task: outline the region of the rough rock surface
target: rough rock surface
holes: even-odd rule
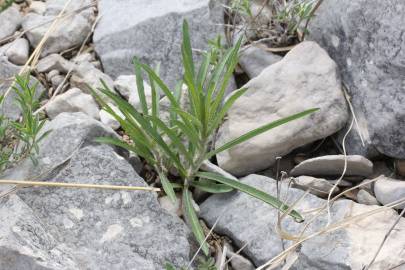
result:
[[[248,78],[253,78],[257,76],[265,69],[269,66],[281,60],[282,57],[273,53],[265,51],[262,49],[252,46],[242,52],[239,58],[239,63],[244,71],[250,77]]]
[[[170,87],[174,87],[177,80],[181,79],[182,70],[180,46],[181,42],[181,32],[183,19],[187,19],[189,23],[193,49],[206,49],[208,40],[216,37],[217,34],[223,34],[223,27],[215,24],[223,24],[223,13],[217,1],[205,0],[187,0],[183,1],[173,0],[160,0],[151,2],[147,0],[135,1],[123,1],[119,2],[107,0],[100,0],[99,5],[99,12],[103,15],[95,29],[94,38],[95,48],[102,61],[105,72],[114,78],[120,75],[133,74],[132,58],[136,55],[141,61],[153,66],[161,62],[160,73],[163,79]],[[134,16],[133,10],[137,10],[137,16]]]
[[[20,72],[21,67],[13,64],[9,62],[5,56],[0,56],[0,95],[4,95],[8,90],[12,84],[14,80],[14,76]],[[15,104],[15,100],[17,96],[14,90],[10,90],[7,95],[1,107],[0,105],[0,113],[5,116],[13,120],[18,119],[21,113],[19,109]],[[36,93],[36,97],[39,97],[45,90],[41,83],[35,78],[31,76],[30,79],[30,87],[37,83]]]
[[[81,45],[91,30],[93,12],[88,9],[71,16],[66,16],[60,20],[54,29],[50,34],[41,54],[43,56],[53,53],[61,52],[75,46]],[[36,47],[44,36],[55,18],[65,5],[65,1],[54,0],[47,2],[47,7],[45,13],[42,15],[35,13],[28,13],[24,18],[22,25],[24,30],[27,31],[26,35],[32,46]],[[74,12],[79,8],[87,5],[92,2],[89,0],[84,1],[78,0],[73,0],[68,6],[66,10],[68,12]]]
[[[5,38],[13,34],[20,26],[23,18],[18,9],[17,6],[12,5],[8,8],[2,12],[0,14],[0,40]]]
[[[403,79],[405,64],[405,35],[402,27],[405,23],[405,3],[401,0],[388,0],[382,2],[378,0],[328,0],[323,2],[309,26],[310,38],[316,41],[327,50],[330,55],[337,63],[352,100],[357,117],[364,120],[362,127],[362,133],[378,151],[389,156],[399,158],[405,158],[405,128],[405,106],[403,106],[405,98],[404,83]],[[355,132],[351,136],[358,136]]]
[[[78,88],[73,88],[64,93],[57,96],[51,101],[46,105],[45,109],[48,116],[53,119],[61,113],[66,112],[82,112],[95,119],[99,119],[99,109],[97,103],[91,95],[85,94]]]
[[[219,165],[224,169],[236,175],[243,175],[265,169],[274,163],[277,156],[282,156],[296,148],[330,135],[336,132],[346,123],[348,116],[347,105],[342,91],[339,77],[337,72],[336,65],[323,49],[313,42],[303,42],[292,50],[280,61],[265,69],[260,75],[248,82],[245,86],[249,89],[242,97],[238,99],[228,113],[228,117],[219,131],[216,147],[221,145],[249,131],[265,124],[305,110],[317,107],[321,109],[311,115],[276,128],[222,153],[217,156]]]
[[[229,194],[213,195],[201,205],[201,217],[207,221],[211,227],[221,214],[221,217],[215,229],[218,234],[226,235],[232,239],[234,244],[239,248],[248,243],[243,252],[258,266],[265,263],[283,250],[280,238],[275,230],[275,224],[277,220],[277,211],[270,206],[241,192],[234,192]],[[374,255],[385,235],[398,215],[392,210],[388,210],[358,221],[354,224],[339,230],[315,237],[303,243],[298,255],[298,260],[291,269],[299,270],[314,269],[331,269],[342,270],[353,269],[360,270],[364,265],[368,264]],[[388,269],[401,263],[405,246],[405,242],[403,237],[405,230],[405,219],[401,219],[395,230],[384,247],[371,268],[375,270]],[[332,223],[364,212],[383,208],[376,206],[366,206],[347,200],[340,200],[334,203],[331,213]],[[257,175],[250,175],[240,180],[244,183],[252,185],[271,194],[276,194],[276,183],[273,179]],[[316,208],[327,202],[309,193],[297,206],[297,210],[302,211]],[[312,223],[304,235],[308,235],[323,228],[327,223],[327,215],[323,214]],[[286,218],[282,223],[284,228],[290,233],[296,234],[300,232],[305,224],[297,224],[291,218]],[[302,196],[303,191],[291,188],[288,192],[289,204]],[[282,197],[287,188],[284,183],[281,188]],[[291,246],[291,242],[285,240],[285,247]],[[310,214],[306,214],[306,220],[310,220]]]
[[[398,200],[405,198],[405,181],[398,180],[390,178],[384,176],[380,176],[374,185],[374,192],[377,199],[381,204],[385,205]],[[398,209],[402,209],[405,207],[405,203],[394,208]]]
[[[72,249],[74,258],[79,262],[83,269],[137,269],[148,270],[161,269],[164,264],[169,261],[178,266],[183,266],[187,264],[189,257],[190,247],[188,242],[189,232],[184,223],[179,219],[160,208],[156,195],[150,192],[142,191],[137,192],[123,191],[103,191],[91,189],[50,189],[46,188],[36,189],[24,189],[18,194],[44,223],[48,232],[55,236],[56,240]],[[146,186],[144,180],[139,177],[127,161],[122,157],[116,154],[110,146],[104,145],[85,147],[76,152],[71,158],[69,163],[51,179],[71,183],[88,183],[121,185]]]
[[[321,175],[328,176],[341,175],[344,169],[345,157],[344,155],[328,155],[309,159],[302,162],[295,167],[291,170],[290,174],[294,176],[306,175],[317,176]],[[369,160],[361,156],[355,155],[346,156],[347,162],[347,166],[345,175],[354,176],[362,176],[366,177],[371,175],[373,172],[373,163]]]
[[[39,270],[61,270],[80,269],[76,263],[72,260],[70,251],[60,243],[57,242],[44,225],[43,223],[27,205],[16,195],[11,195],[0,199],[0,257],[0,269],[9,270],[28,270],[32,269]]]

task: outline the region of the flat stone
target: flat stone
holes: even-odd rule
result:
[[[328,156],[323,156],[310,159],[304,161],[296,166],[290,173],[291,175],[296,176],[304,175],[319,176],[337,176],[342,174],[344,169],[345,157],[344,155],[330,155]],[[345,175],[350,176],[362,176],[367,177],[373,173],[373,166],[372,162],[365,158],[361,156],[356,155],[347,156],[347,167]]]
[[[227,119],[220,128],[215,146],[219,147],[225,143],[267,123],[313,108],[321,108],[316,113],[283,125],[249,140],[217,155],[218,163],[220,167],[235,175],[242,175],[263,170],[275,163],[276,157],[285,155],[299,147],[331,135],[344,126],[348,117],[347,105],[342,91],[339,76],[337,72],[336,65],[323,49],[313,42],[302,42],[292,50],[280,61],[268,67],[258,76],[247,83],[244,87],[248,88],[247,92],[236,101],[228,113]]]
[[[13,5],[8,8],[2,12],[0,14],[0,26],[1,24],[0,33],[0,40],[5,38],[13,34],[20,27],[23,17],[19,11],[17,5]]]
[[[275,228],[277,221],[277,211],[269,205],[241,192],[234,192],[225,194],[216,194],[207,199],[201,206],[201,217],[211,226],[220,218],[215,228],[216,233],[229,237],[238,249],[247,244],[242,252],[258,267],[283,251],[282,243]],[[399,215],[392,210],[387,210],[357,221],[353,224],[334,231],[319,235],[302,243],[298,253],[298,259],[291,269],[297,270],[316,269],[334,269],[338,270],[355,269],[360,269],[369,263],[382,242],[386,233]],[[388,269],[402,263],[401,253],[405,246],[404,236],[405,228],[405,219],[402,218],[390,237],[389,244],[385,245],[371,268],[372,270]],[[378,206],[368,206],[355,203],[349,200],[338,200],[333,205],[331,212],[331,224],[353,216],[370,211],[382,209]],[[252,185],[272,195],[277,193],[276,180],[258,175],[250,175],[240,180],[246,184]],[[295,209],[301,212],[315,209],[326,204],[326,201],[308,193],[297,205]],[[282,221],[282,226],[289,234],[298,235],[307,223],[297,223],[288,217]],[[304,235],[309,235],[324,228],[328,221],[326,211],[310,224]],[[304,191],[288,188],[288,205],[302,197]],[[287,186],[284,182],[281,186],[281,198],[287,191]],[[306,221],[311,220],[314,213],[305,213]],[[284,239],[284,244],[287,249],[293,242]]]
[[[405,159],[405,128],[405,106],[403,106],[405,98],[404,83],[403,79],[404,75],[405,41],[403,27],[405,23],[405,2],[400,0],[389,0],[385,1],[373,0],[329,0],[323,2],[309,25],[309,38],[316,41],[325,48],[338,65],[344,82],[351,97],[353,106],[358,119],[364,119],[361,130],[369,145],[374,146],[379,152],[388,156],[401,159]],[[360,154],[352,150],[361,149],[361,145],[356,148],[348,148],[351,154]],[[352,137],[359,137],[354,130]],[[352,143],[360,144],[358,139]]]
[[[91,95],[85,94],[78,88],[73,88],[64,93],[57,96],[51,101],[46,105],[45,109],[48,116],[53,119],[61,113],[66,112],[82,112],[95,119],[99,119],[99,109],[97,104],[94,99]]]
[[[18,193],[21,198],[32,208],[34,212],[43,222],[47,231],[55,235],[56,240],[72,249],[74,258],[79,261],[82,269],[135,269],[150,270],[161,269],[166,262],[170,262],[178,267],[187,265],[190,254],[190,247],[188,239],[191,235],[185,224],[177,217],[170,214],[160,207],[155,193],[144,191],[123,191],[88,189],[78,189],[28,188]],[[55,175],[49,178],[44,178],[70,183],[105,184],[139,186],[147,186],[144,180],[138,176],[129,163],[109,146],[104,145],[82,147],[73,155],[68,163]]]
[[[18,196],[13,194],[0,199],[0,252],[1,256],[0,265],[0,269],[15,270],[28,270],[32,269],[45,270],[56,270],[79,269],[79,266],[72,260],[70,250],[65,247],[60,243],[56,241],[46,228],[43,223],[35,214],[32,209],[25,204]]]
[[[293,178],[293,187],[303,190],[308,190],[311,192],[310,193],[323,198],[327,198],[334,185],[327,180],[320,178],[316,178],[308,176],[298,176],[300,177]],[[331,195],[339,193],[340,190],[339,187],[336,187]]]
[[[182,22],[186,18],[190,26],[191,43],[193,48],[202,50],[207,49],[208,40],[215,38],[219,34],[224,35],[223,26],[218,24],[223,24],[223,10],[218,2],[207,0],[187,0],[183,1],[171,0],[160,0],[152,2],[148,0],[118,2],[106,0],[100,0],[98,6],[99,12],[103,15],[99,21],[94,33],[94,39],[95,49],[100,58],[106,73],[115,79],[120,75],[128,75],[133,74],[132,58],[136,55],[142,62],[154,67],[160,62],[160,74],[164,81],[172,88],[182,78],[183,70],[180,47],[182,34]],[[137,16],[134,16],[133,10],[137,10]]]
[[[374,193],[377,199],[381,204],[386,205],[395,201],[405,198],[405,181],[398,180],[390,178],[384,176],[380,176],[374,185]],[[402,209],[405,207],[405,203],[404,203],[393,208],[397,209]]]
[[[51,54],[47,56],[39,60],[39,61],[36,66],[36,70],[41,73],[44,73],[49,72],[53,70],[56,70],[62,73],[68,73],[69,70],[74,67],[73,64],[58,54]]]
[[[253,78],[257,76],[265,69],[269,66],[273,64],[282,60],[282,57],[278,55],[253,46],[251,46],[242,52],[239,58],[239,63],[244,71],[250,77],[248,78]]]

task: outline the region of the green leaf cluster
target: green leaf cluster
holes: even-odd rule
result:
[[[212,139],[228,111],[239,97],[245,93],[248,89],[239,89],[225,99],[226,89],[238,62],[238,54],[241,43],[241,39],[232,47],[228,49],[218,61],[212,61],[214,56],[211,51],[204,53],[200,64],[197,68],[193,58],[188,25],[184,20],[183,27],[183,37],[181,49],[184,72],[183,80],[174,89],[170,89],[161,79],[157,71],[135,59],[134,64],[138,93],[142,109],[138,111],[125,100],[111,91],[105,83],[99,90],[116,104],[122,114],[116,113],[93,88],[93,93],[103,108],[115,118],[129,137],[132,143],[112,138],[98,138],[99,142],[115,145],[126,149],[142,157],[152,166],[159,176],[161,184],[165,192],[173,201],[177,200],[175,189],[179,190],[182,194],[181,198],[184,211],[184,216],[206,255],[210,252],[208,246],[204,241],[205,235],[193,206],[192,189],[198,189],[212,193],[228,192],[237,189],[265,202],[285,212],[289,208],[274,197],[264,192],[235,180],[213,173],[201,172],[200,168],[203,162],[210,159],[217,154],[260,134],[290,121],[303,117],[314,112],[314,108],[262,126],[243,135],[227,143],[216,149],[211,149]],[[170,103],[170,116],[168,120],[162,120],[159,101],[161,91]],[[152,92],[152,101],[149,107],[146,101],[144,87],[144,76],[148,79]],[[303,221],[302,216],[293,209],[289,214],[298,221]],[[181,106],[181,96],[187,97],[188,107]],[[177,177],[170,173],[176,170]]]
[[[40,106],[37,97],[37,84],[30,84],[30,75],[25,75],[23,76],[16,76],[12,89],[16,95],[15,102],[21,113],[21,117],[18,121],[11,120],[3,115],[0,115],[0,173],[9,167],[28,157],[36,164],[37,162],[35,157],[39,152],[39,143],[50,132],[41,132],[45,123],[45,119],[40,119],[39,115],[35,114],[35,110]],[[4,104],[5,100],[5,96],[0,96],[0,109]]]

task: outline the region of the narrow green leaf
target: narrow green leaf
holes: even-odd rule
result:
[[[315,109],[311,109],[292,115],[272,122],[262,126],[258,128],[248,132],[241,136],[231,141],[226,143],[220,147],[212,151],[207,154],[207,159],[234,146],[244,142],[269,130],[289,122],[303,117],[313,113],[320,109],[316,108]]]
[[[135,72],[138,95],[141,105],[143,114],[146,115],[148,114],[148,108],[146,99],[145,95],[144,86],[144,81],[142,75],[141,66],[139,61],[135,56],[133,60],[133,61]]]
[[[183,189],[183,202],[186,218],[186,220],[191,224],[189,224],[194,235],[199,244],[202,245],[202,249],[205,255],[208,256],[209,254],[209,249],[208,245],[205,241],[204,243],[205,237],[205,236],[202,228],[199,222],[199,220],[195,211],[191,200],[192,200],[190,193],[190,191],[187,188]]]
[[[162,184],[162,186],[166,194],[170,199],[173,203],[174,204],[176,203],[177,199],[172,183],[169,181],[164,173],[159,173],[159,177]]]
[[[283,212],[287,212],[289,210],[289,206],[285,204],[276,198],[260,190],[236,180],[230,179],[216,173],[206,172],[197,172],[196,176],[213,180],[218,182],[229,186],[265,202]],[[293,210],[288,214],[291,216],[298,222],[303,222],[304,219],[297,211]]]
[[[208,181],[192,181],[190,184],[194,187],[206,192],[213,193],[225,193],[229,192],[233,190],[233,188],[228,186],[228,185],[214,183],[214,182],[210,180],[205,179],[203,179]]]

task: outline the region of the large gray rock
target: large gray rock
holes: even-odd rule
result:
[[[322,4],[310,24],[310,38],[320,43],[337,63],[343,76],[343,80],[351,96],[355,111],[358,117],[365,120],[362,126],[362,133],[378,151],[389,156],[399,158],[405,158],[405,106],[403,106],[405,95],[403,78],[405,65],[405,41],[403,27],[405,23],[405,3],[401,0],[325,0]],[[357,154],[350,148],[351,154]],[[354,131],[352,136],[358,136]]]
[[[201,206],[201,217],[207,221],[211,227],[220,216],[219,222],[214,230],[218,233],[230,237],[235,245],[239,248],[247,244],[243,251],[258,267],[283,251],[282,243],[275,228],[277,221],[277,211],[270,206],[241,192],[234,192],[228,194],[214,195],[207,199]],[[378,214],[357,221],[353,224],[335,231],[329,232],[310,239],[302,243],[301,247],[298,251],[298,260],[291,269],[300,270],[312,269],[359,270],[370,262],[387,232],[398,215],[393,210],[388,209]],[[389,241],[384,247],[371,268],[375,270],[388,269],[403,262],[401,253],[405,247],[404,235],[405,229],[405,219],[401,219]],[[381,208],[377,206],[366,206],[347,200],[338,200],[333,206],[331,210],[332,223],[340,221],[351,216]],[[241,179],[242,182],[259,188],[274,196],[277,191],[275,180],[260,175],[251,175]],[[295,207],[300,211],[313,210],[321,206],[325,205],[326,201],[309,194]],[[309,227],[304,235],[309,235],[323,228],[327,223],[327,215],[324,211]],[[282,223],[284,228],[291,234],[297,235],[304,227],[306,223],[298,224],[290,218],[285,218]],[[288,193],[288,203],[290,204],[301,197],[305,191],[289,188]],[[287,184],[281,184],[281,196],[287,192]],[[306,221],[310,220],[314,211],[305,214]],[[284,240],[285,247],[289,247],[293,242]]]
[[[22,190],[18,194],[44,223],[47,231],[53,234],[57,240],[73,250],[73,257],[80,262],[81,269],[137,269],[148,270],[161,269],[166,262],[171,262],[177,266],[184,266],[188,262],[190,250],[188,239],[190,235],[188,229],[180,219],[162,209],[158,203],[156,194],[144,191],[103,191],[92,189],[73,189],[32,188]],[[57,174],[51,179],[71,183],[81,183],[143,186],[147,185],[143,179],[139,177],[128,162],[122,157],[116,154],[110,146],[104,145],[88,146],[81,149],[73,155],[69,163]]]
[[[1,114],[12,120],[18,119],[21,114],[20,108],[16,105],[16,101],[17,95],[14,89],[10,88],[14,81],[14,76],[19,73],[22,67],[13,64],[9,62],[5,56],[0,56],[0,95],[4,95],[7,93],[6,97],[2,105],[0,105],[0,114]],[[36,84],[36,90],[35,97],[38,98],[42,95],[45,90],[41,83],[37,79],[32,76],[30,76],[29,86],[33,88]]]
[[[381,175],[375,183],[374,186],[374,192],[377,199],[381,204],[385,205],[396,201],[405,198],[405,181],[398,180],[387,177]],[[405,207],[405,203],[395,207],[395,209],[402,209]]]
[[[5,38],[13,34],[20,26],[23,18],[21,14],[18,9],[18,6],[13,5],[8,8],[2,12],[0,14],[0,40]]]
[[[238,99],[228,113],[227,119],[219,130],[216,148],[229,141],[240,136],[245,133],[265,124],[311,108],[321,108],[311,116],[291,122],[254,138],[227,151],[217,155],[219,166],[236,175],[243,175],[265,169],[274,163],[276,157],[285,155],[296,148],[325,137],[334,133],[343,127],[348,117],[347,105],[342,91],[339,77],[337,72],[336,65],[323,49],[313,42],[303,42],[290,51],[282,60],[266,68],[260,75],[248,82],[245,86],[248,90],[245,95]]]
[[[56,116],[55,119],[45,124],[43,132],[51,131],[39,144],[39,153],[36,157],[38,164],[34,166],[31,160],[27,160],[17,167],[6,172],[6,179],[12,179],[23,180],[40,178],[45,175],[52,174],[65,164],[78,149],[90,144],[94,144],[94,139],[98,137],[108,136],[113,137],[117,136],[113,130],[85,114],[80,112],[75,113],[62,113]]]
[[[68,249],[59,242],[57,242],[44,225],[43,223],[27,205],[16,195],[10,195],[0,199],[0,258],[0,269],[9,270],[67,270],[80,269],[76,263],[72,259],[72,255]]]
[[[176,81],[182,78],[181,41],[182,23],[184,18],[189,21],[192,47],[196,49],[206,49],[208,40],[219,34],[223,35],[223,27],[215,24],[223,24],[223,12],[217,1],[207,0],[186,0],[182,1],[172,0],[164,0],[150,1],[146,0],[134,1],[120,1],[100,0],[99,5],[99,11],[102,16],[95,30],[94,37],[95,49],[101,59],[105,72],[114,78],[120,75],[133,74],[132,60],[135,55],[143,62],[153,66],[161,62],[160,73],[165,82],[171,87],[175,86]],[[133,15],[136,10],[136,16]]]
[[[93,12],[88,9],[80,12],[75,12],[78,8],[86,6],[92,1],[88,0],[84,1],[76,0],[70,3],[67,7],[66,12],[75,14],[60,19],[55,28],[51,31],[46,43],[40,55],[45,56],[52,53],[58,53],[76,46],[81,45],[91,30],[93,16]],[[61,0],[47,2],[47,8],[44,14],[28,13],[24,18],[22,25],[23,29],[26,31],[26,35],[32,46],[36,47],[40,42],[47,32],[52,23],[64,6],[67,1]]]
[[[326,155],[328,156],[323,156],[309,159],[302,162],[292,169],[290,173],[294,176],[306,175],[317,176],[337,176],[342,174],[344,169],[345,161],[347,165],[345,175],[354,176],[362,176],[366,177],[371,175],[373,172],[373,163],[369,160],[361,156],[355,155],[346,156],[342,155]]]

